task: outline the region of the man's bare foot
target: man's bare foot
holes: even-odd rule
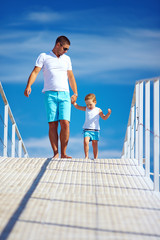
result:
[[[85,159],[89,159],[87,155],[85,158]]]
[[[73,157],[65,155],[61,155],[61,158],[73,159],[71,158]]]
[[[52,158],[54,159],[59,158],[59,153],[55,154]]]

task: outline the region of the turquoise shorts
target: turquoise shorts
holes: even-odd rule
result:
[[[70,96],[69,92],[63,91],[46,91],[44,94],[45,99],[45,103],[47,114],[48,123],[49,122],[59,121],[62,120],[66,120],[70,121],[71,109],[71,103]]]
[[[100,132],[99,131],[95,131],[85,130],[84,128],[84,138],[87,137],[91,138],[90,139],[89,141],[93,141],[94,140],[99,141]]]

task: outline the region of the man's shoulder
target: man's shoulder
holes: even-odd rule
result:
[[[38,55],[41,56],[46,57],[51,55],[51,52],[49,51],[47,52],[43,52]]]
[[[36,66],[38,66],[42,67],[44,63],[49,57],[50,53],[48,52],[44,52],[40,53],[36,61]]]

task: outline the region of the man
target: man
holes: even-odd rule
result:
[[[27,85],[24,94],[28,98],[31,92],[31,87],[41,69],[43,70],[44,82],[44,87],[42,92],[44,92],[47,115],[49,126],[49,137],[50,141],[54,154],[53,158],[59,158],[58,145],[58,120],[60,123],[61,129],[60,133],[61,151],[61,158],[72,158],[66,155],[66,151],[69,138],[69,129],[70,119],[71,103],[75,102],[78,96],[77,91],[77,85],[72,71],[72,67],[70,57],[64,54],[69,50],[70,42],[68,38],[64,36],[61,36],[57,38],[54,48],[50,52],[46,53],[41,53],[37,59],[35,66],[29,77]],[[70,102],[69,88],[69,84],[73,92]]]

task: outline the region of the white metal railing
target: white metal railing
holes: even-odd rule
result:
[[[124,142],[122,154],[122,158],[129,158],[138,160],[138,165],[143,166],[145,170],[145,177],[152,177],[153,183],[153,187],[155,191],[160,191],[160,184],[159,161],[159,140],[160,136],[159,131],[159,83],[160,77],[156,77],[158,78],[147,79],[136,82],[131,106],[127,128]],[[154,90],[151,93],[151,88]],[[153,141],[150,140],[152,136]],[[153,117],[151,116],[153,112]]]
[[[3,118],[0,114],[1,118],[0,120],[3,120],[3,124],[4,130],[3,139],[0,139],[0,144],[2,144],[3,152],[2,156],[8,156],[15,157],[16,153],[16,142],[17,144],[18,146],[18,154],[17,152],[18,157],[23,157],[21,156],[28,157],[28,153],[25,146],[21,136],[12,113],[8,102],[1,83],[0,81],[0,95],[1,95],[4,108],[4,121]],[[8,150],[8,115],[10,118],[12,126],[12,131],[11,129],[12,134],[11,141],[11,152],[9,155]],[[17,142],[16,141],[16,137],[18,138],[18,142]],[[0,154],[1,156],[1,152]]]

